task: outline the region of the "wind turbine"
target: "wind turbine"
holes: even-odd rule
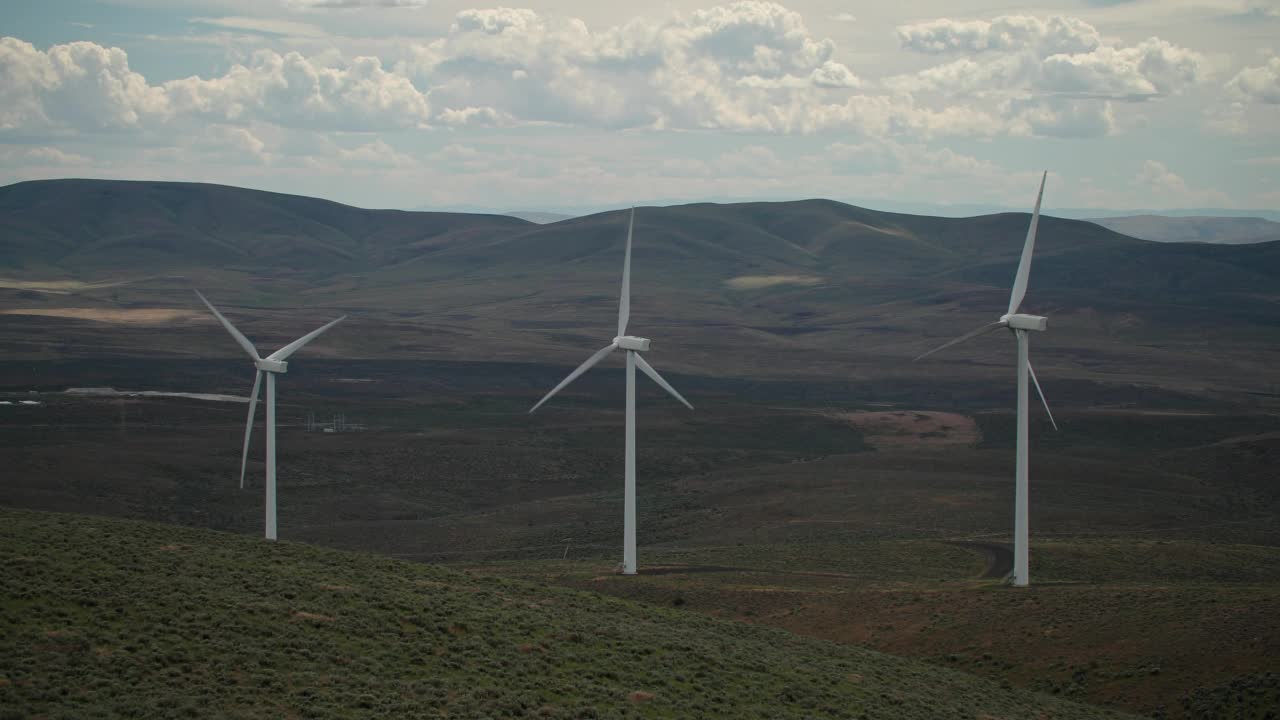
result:
[[[1008,328],[1017,340],[1017,432],[1013,585],[1023,587],[1029,584],[1029,515],[1028,378],[1034,385],[1055,430],[1057,426],[1029,359],[1029,333],[1046,331],[1048,318],[1017,313],[1027,291],[1030,268],[1047,172],[1043,176],[1012,290],[1007,312],[995,322],[979,328],[915,358],[919,360],[946,348],[999,328]]]
[[[275,375],[286,373],[288,364],[286,360],[297,351],[346,317],[336,319],[292,342],[265,358],[260,356],[252,343],[229,322],[197,289],[195,293],[252,359],[256,368],[254,385],[251,393],[243,448],[240,487],[244,487],[245,469],[261,379],[266,375],[266,441],[265,536],[268,540],[277,540],[276,508]]]
[[[624,546],[623,575],[635,575],[637,570],[636,555],[635,389],[635,370],[637,366],[656,383],[692,411],[693,407],[639,354],[650,349],[650,339],[626,335],[630,312],[630,262],[635,209],[631,210],[627,236],[617,328],[617,334],[609,344],[591,356],[530,409],[530,415],[561,390],[615,350],[622,349],[626,351],[625,467],[624,476]]]

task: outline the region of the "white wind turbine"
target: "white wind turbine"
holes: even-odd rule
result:
[[[650,339],[625,335],[630,313],[630,262],[635,209],[632,207],[628,227],[618,320],[617,333],[610,344],[596,352],[555,387],[529,410],[530,414],[613,351],[620,348],[626,351],[625,479],[624,486],[624,546],[623,575],[633,575],[637,572],[636,551],[635,391],[635,370],[637,366],[660,386],[692,411],[693,407],[639,354],[649,350]]]
[[[997,321],[977,329],[915,358],[919,360],[946,348],[998,328],[1008,328],[1015,336],[1017,343],[1017,427],[1014,564],[1013,585],[1023,587],[1029,584],[1029,507],[1028,388],[1028,376],[1034,384],[1055,431],[1056,424],[1029,360],[1029,332],[1043,332],[1047,326],[1047,317],[1017,314],[1026,292],[1047,171],[1043,177],[1012,290],[1007,312]]]
[[[266,440],[265,537],[270,540],[277,540],[276,503],[276,478],[275,375],[287,373],[287,359],[298,350],[336,324],[344,320],[346,315],[334,320],[292,342],[265,358],[260,356],[252,343],[229,322],[197,289],[195,293],[253,360],[256,368],[255,379],[250,398],[242,456],[240,487],[244,487],[245,469],[261,380],[266,375]]]

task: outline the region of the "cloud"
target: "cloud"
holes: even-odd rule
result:
[[[423,127],[431,121],[428,100],[406,77],[384,70],[378,57],[359,57],[327,64],[294,52],[283,55],[267,50],[256,52],[249,63],[233,65],[223,76],[207,79],[194,76],[154,85],[130,69],[125,51],[84,42],[56,45],[43,52],[20,40],[0,38],[0,132],[45,133],[155,129],[191,121],[223,123],[271,122],[280,126],[362,131]]]
[[[912,25],[901,26],[896,30],[901,45],[907,49],[930,54],[956,53],[1011,52],[1031,51],[1041,57],[1059,54],[1089,53],[1102,45],[1101,36],[1094,27],[1080,19],[1062,16],[1053,16],[1044,20],[1029,16],[1002,16],[990,21],[977,20],[963,21],[944,18]]]
[[[169,145],[143,148],[139,154],[144,164],[152,170],[159,169],[168,174],[182,175],[173,169],[197,166],[204,170],[224,174],[231,170],[248,171],[254,176],[270,171],[301,180],[319,177],[342,178],[353,172],[414,169],[421,166],[413,156],[380,138],[370,140],[350,135],[281,128],[268,125],[243,126],[220,124],[205,125],[199,133],[176,137]]]
[[[384,9],[423,8],[429,4],[429,0],[286,0],[285,4],[289,7],[306,10],[335,10],[380,8]]]
[[[338,148],[332,157],[338,161],[338,167],[407,168],[418,164],[408,155],[398,151],[382,140],[376,140],[370,143],[362,144],[352,148]]]
[[[1179,176],[1171,171],[1161,161],[1147,160],[1137,177],[1137,183],[1167,192],[1182,193],[1188,192],[1185,181]]]
[[[739,149],[723,153],[710,164],[716,175],[778,179],[794,173],[794,168],[785,160],[779,157],[773,150],[761,145],[748,145]]]
[[[910,174],[917,177],[965,178],[992,177],[1002,171],[990,162],[956,152],[949,148],[932,149],[924,145],[884,141],[871,141],[862,143],[834,143],[826,148],[826,163],[832,173],[838,175],[895,175]]]
[[[385,70],[377,57],[359,57],[333,65],[326,65],[295,52],[282,55],[265,49],[256,53],[247,65],[236,64],[224,76],[208,79],[193,77],[167,82],[163,87],[173,113],[183,116],[204,118],[221,122],[243,122],[255,119],[293,127],[362,131],[425,127],[429,124],[430,110],[426,95],[404,76]]]
[[[968,56],[912,74],[889,79],[889,85],[908,92],[932,92],[953,96],[1001,93],[1054,94],[1117,100],[1143,99],[1181,92],[1202,78],[1206,61],[1201,54],[1154,37],[1127,48],[1104,43],[1096,29],[1079,19],[1055,16],[1046,20],[1021,16],[1006,16],[989,22],[942,20],[899,28],[899,39],[905,48],[932,54],[959,52]]]
[[[830,61],[825,61],[822,66],[813,70],[809,75],[809,79],[813,86],[823,88],[856,88],[861,86],[861,82],[845,65]]]
[[[9,146],[0,146],[0,156],[7,164],[21,164],[39,166],[81,166],[89,164],[91,160],[87,157],[79,154],[67,152],[56,147],[42,146],[29,147]]]
[[[701,130],[781,134],[847,133],[851,138],[1031,135],[1085,137],[1115,133],[1114,102],[1177,94],[1204,74],[1200,54],[1155,38],[1127,46],[1104,41],[1094,27],[1073,17],[1004,16],[988,21],[942,19],[898,28],[903,46],[929,54],[962,53],[921,71],[876,82],[864,80],[841,59],[834,42],[812,32],[799,14],[771,1],[741,0],[709,8],[593,29],[579,19],[544,15],[529,9],[500,7],[459,11],[443,37],[397,48],[399,60],[388,66],[377,56],[345,57],[332,49],[314,54],[260,50],[216,76],[181,78],[154,85],[129,68],[124,50],[87,43],[58,44],[44,51],[9,37],[0,48],[0,132],[175,131],[205,123],[248,127],[258,123],[297,129],[354,132],[532,125],[556,125],[602,129]],[[230,16],[196,21],[259,33],[317,37],[325,31],[303,22]],[[326,7],[353,4],[339,0]]]
[[[1097,102],[1070,98],[1050,97],[1034,99],[1021,99],[1010,101],[1004,106],[1006,115],[1010,118],[1010,128],[1013,134],[1022,135],[1067,138],[1085,138],[1109,135],[1115,130],[1115,120],[1111,102]]]
[[[240,160],[247,157],[263,163],[269,159],[266,143],[249,128],[221,125],[213,125],[195,139],[194,145],[208,151],[228,151],[233,159]]]
[[[11,37],[0,38],[0,131],[23,131],[54,132],[68,130],[121,130],[137,128],[149,117],[164,114],[166,105],[164,91],[148,84],[144,77],[130,69],[125,51],[115,48],[106,48],[86,41],[52,46],[46,53],[28,43]]]
[[[1273,0],[1246,0],[1243,8],[1241,14],[1251,16],[1258,18],[1271,19],[1280,18],[1280,6]]]
[[[1227,84],[1227,89],[1238,97],[1249,101],[1270,104],[1280,104],[1280,56],[1274,56],[1264,65],[1257,67],[1250,67],[1240,70]]]
[[[434,203],[463,202],[468,197],[501,195],[526,203],[566,204],[565,197],[589,197],[598,203],[623,203],[646,197],[706,199],[709,178],[715,178],[713,193],[723,197],[848,197],[900,199],[904,193],[924,194],[939,202],[1007,202],[1010,197],[1033,199],[1040,172],[1009,170],[989,160],[921,143],[872,138],[857,142],[824,143],[804,152],[789,152],[752,138],[733,148],[696,157],[655,158],[652,153],[638,152],[633,148],[579,152],[577,142],[538,150],[507,145],[453,144],[423,159],[423,166],[457,180],[430,186]]]
[[[1214,104],[1206,108],[1203,112],[1204,119],[1209,129],[1219,134],[1239,136],[1246,135],[1249,129],[1248,116],[1248,109],[1243,102],[1235,101],[1224,104]]]
[[[1132,45],[1120,45],[1103,38],[1097,29],[1085,21],[1071,17],[1002,16],[989,21],[940,19],[898,28],[899,41],[905,48],[925,54],[961,56],[910,74],[886,78],[884,85],[928,105],[979,101],[999,109],[996,113],[1005,131],[1012,134],[1072,138],[1104,136],[1116,132],[1115,103],[1153,100],[1184,92],[1206,77],[1208,60],[1202,54],[1154,37]]]
[[[439,116],[452,118],[468,108],[488,108],[515,121],[589,125],[608,128],[717,129],[769,132],[813,132],[826,125],[804,119],[808,116],[836,118],[847,98],[840,95],[862,84],[852,69],[834,59],[834,42],[812,35],[799,14],[775,3],[746,0],[653,21],[637,20],[595,31],[579,20],[543,16],[532,10],[507,8],[466,10],[457,14],[447,37],[418,47],[401,69],[432,88],[432,101],[440,107]],[[840,122],[856,120],[846,114]]]
[[[1183,178],[1171,170],[1161,161],[1147,160],[1135,179],[1135,184],[1153,196],[1158,197],[1164,206],[1194,205],[1217,206],[1225,207],[1231,205],[1231,200],[1222,192],[1215,190],[1192,190]]]
[[[294,21],[277,19],[235,16],[223,17],[198,17],[190,19],[192,23],[201,24],[273,35],[316,38],[326,36],[327,32],[314,25]]]
[[[1173,45],[1157,38],[1151,38],[1133,47],[1119,48],[1104,46],[1087,53],[1053,55],[1044,60],[1037,88],[1044,91],[1115,98],[1136,98],[1176,93],[1196,82],[1201,77],[1204,58],[1199,53]]]
[[[445,109],[436,116],[436,122],[451,127],[489,127],[509,125],[515,124],[510,116],[491,107],[467,107],[459,109]]]

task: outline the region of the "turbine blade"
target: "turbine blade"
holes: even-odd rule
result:
[[[228,331],[236,341],[255,361],[261,359],[252,343],[221,314],[203,295],[198,289],[194,291],[200,299],[212,313]]]
[[[1026,294],[1032,257],[1038,224],[1042,199],[1047,175],[1047,170],[1042,176],[1042,180],[1024,246],[1011,294],[1008,314],[1012,314],[1017,312]]]
[[[629,322],[630,306],[630,272],[632,239],[634,223],[635,208],[632,207],[628,226],[622,282],[619,310],[617,335],[621,336],[625,334]]]
[[[1058,427],[1047,402],[1047,400],[1042,390],[1035,373],[1029,361],[1028,362],[1028,372],[1040,398],[1053,427],[1057,431]]]
[[[594,354],[583,363],[556,386],[536,404],[529,411],[530,414],[537,410],[538,408],[565,387],[596,364],[606,356],[618,347],[616,343],[612,343]]]
[[[338,323],[344,320],[347,316],[342,316],[309,333],[287,345],[269,356],[267,359],[277,361],[283,361],[314,339]]]
[[[242,455],[242,462],[240,478],[240,488],[244,489],[244,480],[247,462],[247,455],[249,450],[251,438],[251,434],[254,421],[260,385],[263,373],[262,371],[255,372],[255,379],[250,399]]]
[[[995,329],[1006,326],[1003,322],[998,321],[983,326],[948,342],[914,358],[913,362],[917,361],[936,353],[951,346],[958,344]]]
[[[676,399],[691,410],[694,410],[693,406],[668,383],[661,376],[639,353],[635,353],[635,361],[638,367],[647,375]]]

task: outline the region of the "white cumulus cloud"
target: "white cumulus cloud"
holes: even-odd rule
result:
[[[106,48],[90,42],[75,42],[51,47],[48,51],[40,51],[31,44],[12,37],[0,38],[0,129],[36,132],[55,132],[65,130],[124,130],[139,127],[149,117],[165,114],[167,98],[162,90],[148,84],[145,78],[129,68],[126,52],[117,48]]]
[[[1030,51],[1042,57],[1063,53],[1087,53],[1102,45],[1101,36],[1093,26],[1077,18],[1058,16],[1042,19],[1030,16],[1002,16],[990,21],[977,20],[963,21],[943,18],[923,23],[901,26],[897,30],[900,43],[908,49],[932,54],[951,53],[1013,52]]]
[[[1049,137],[1072,138],[1083,138],[1104,136],[1112,133],[1115,127],[1115,119],[1112,104],[1107,101],[1098,102],[1073,98],[1050,97],[1011,100],[1003,106],[1012,134]]]
[[[1117,99],[1138,99],[1181,92],[1204,76],[1206,60],[1202,54],[1153,37],[1130,47],[1105,44],[1096,29],[1076,18],[1054,17],[1047,20],[1010,15],[990,22],[942,20],[899,28],[899,37],[904,47],[928,53],[959,52],[967,56],[913,74],[890,79],[890,85],[911,92],[932,92],[954,95],[1008,92],[1049,93]]]
[[[604,127],[705,128],[775,132],[812,132],[822,124],[803,119],[807,115],[829,115],[861,81],[851,69],[834,59],[835,43],[812,34],[799,14],[773,2],[746,0],[653,21],[637,20],[595,31],[576,18],[545,17],[529,9],[500,8],[468,10],[458,13],[447,37],[419,47],[403,70],[432,88],[432,101],[440,107],[439,117],[453,123],[467,108],[490,108],[494,113],[520,121],[594,125]]]
[[[163,87],[173,113],[228,121],[263,120],[286,126],[343,130],[372,130],[421,127],[429,123],[430,109],[426,96],[406,77],[384,69],[377,57],[358,57],[335,66],[322,64],[295,52],[282,55],[265,49],[256,53],[247,65],[236,64],[223,76],[208,79],[193,77],[167,82]]]
[[[1137,97],[1173,94],[1189,86],[1201,77],[1204,60],[1200,54],[1154,37],[1132,47],[1121,48],[1102,46],[1089,53],[1052,55],[1044,60],[1038,88],[1047,91],[1074,94],[1116,97]]]
[[[130,68],[125,50],[84,42],[39,49],[14,37],[0,40],[0,132],[36,134],[146,130],[152,139],[209,124],[251,128],[260,125],[311,131],[376,133],[425,129],[557,125],[600,129],[713,130],[776,134],[847,133],[851,138],[1034,135],[1085,137],[1114,133],[1119,102],[1178,94],[1203,78],[1205,60],[1199,53],[1156,38],[1125,46],[1103,38],[1094,26],[1073,17],[1002,16],[989,21],[940,19],[897,28],[903,47],[940,57],[939,63],[912,74],[868,81],[859,77],[832,40],[814,32],[799,13],[766,0],[739,0],[722,5],[595,28],[578,19],[507,7],[462,10],[438,39],[399,46],[394,64],[372,55],[344,56],[333,48],[311,54],[260,49],[220,74],[182,78],[154,84]],[[1274,86],[1273,64],[1243,71],[1232,81],[1233,93],[1266,99]],[[199,21],[264,32],[322,31],[304,23],[232,16]],[[389,4],[378,0],[288,0],[310,8]]]
[[[92,161],[87,156],[65,151],[56,147],[44,146],[25,147],[19,146],[0,146],[0,158],[7,163],[46,167],[73,166],[82,166],[87,165]]]
[[[1147,160],[1135,179],[1135,185],[1148,193],[1150,197],[1156,197],[1166,206],[1208,205],[1229,206],[1231,201],[1226,194],[1216,190],[1197,190],[1189,187],[1186,181],[1162,162],[1154,160]]]
[[[885,86],[911,96],[925,106],[979,101],[997,107],[1004,129],[1013,134],[1082,138],[1111,134],[1116,127],[1114,102],[1154,100],[1186,91],[1207,76],[1207,59],[1200,53],[1154,37],[1129,46],[1106,40],[1094,26],[1077,18],[1062,16],[1043,18],[1020,16],[1002,16],[990,21],[940,19],[898,28],[899,41],[905,48],[926,54],[959,56],[917,72],[885,79]]]
[[[406,77],[384,69],[376,56],[323,63],[294,52],[283,55],[267,50],[256,52],[249,63],[233,65],[224,75],[208,78],[193,76],[152,86],[144,76],[130,69],[125,51],[88,42],[54,45],[44,52],[14,37],[0,39],[0,131],[43,132],[143,130],[192,119],[225,123],[264,121],[287,127],[364,131],[427,126],[431,114],[427,96]]]
[[[1227,84],[1228,89],[1237,95],[1248,100],[1270,104],[1280,104],[1280,56],[1274,56],[1264,65],[1256,67],[1249,67],[1241,70]]]

